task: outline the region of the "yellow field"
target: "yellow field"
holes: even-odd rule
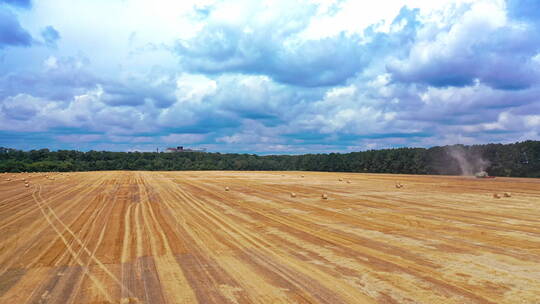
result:
[[[342,303],[540,303],[540,180],[499,178],[492,180],[453,177],[287,172],[89,172],[62,174],[3,174],[0,183],[0,303]],[[396,189],[396,182],[404,185]]]

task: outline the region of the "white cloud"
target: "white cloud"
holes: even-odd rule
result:
[[[24,49],[6,48],[0,67],[0,130],[39,132],[65,128],[88,131],[91,135],[61,135],[54,138],[60,141],[103,142],[118,144],[147,144],[154,139],[168,144],[210,142],[242,149],[270,149],[278,151],[309,151],[300,145],[324,151],[398,145],[428,145],[460,142],[467,143],[508,138],[538,137],[540,123],[538,101],[540,66],[539,42],[529,34],[533,25],[512,19],[503,0],[384,0],[373,2],[350,0],[173,1],[165,0],[158,4],[140,0],[112,1],[35,1],[33,9],[19,12],[21,24],[35,36],[49,24],[60,32],[57,50],[40,46]],[[420,133],[430,137],[410,139],[394,135],[401,133]],[[392,24],[401,11],[408,17]],[[503,86],[515,78],[518,85]],[[371,26],[376,34],[364,31]]]
[[[420,65],[427,64],[435,60],[439,60],[443,58],[459,57],[468,56],[468,52],[473,51],[472,46],[479,43],[485,39],[490,39],[489,35],[507,23],[504,5],[495,3],[494,1],[479,1],[471,5],[471,10],[467,10],[463,15],[458,15],[458,19],[453,21],[449,30],[445,31],[433,30],[437,25],[433,23],[428,23],[418,34],[417,40],[410,52],[409,58],[401,63],[403,69],[413,69]]]
[[[0,103],[0,114],[1,119],[0,129],[7,130],[42,131],[46,131],[52,128],[81,128],[87,131],[97,131],[109,134],[145,132],[151,130],[154,126],[147,123],[152,121],[152,117],[146,117],[144,108],[124,107],[110,107],[102,101],[103,91],[102,87],[97,87],[73,98],[71,101],[65,102],[44,99],[25,94],[20,94],[16,96],[7,98]]]
[[[344,32],[350,34],[363,34],[368,27],[375,25],[375,31],[387,33],[391,31],[399,31],[407,23],[404,21],[392,27],[392,23],[403,7],[420,10],[421,19],[435,21],[445,17],[441,12],[448,11],[449,7],[466,3],[473,3],[474,0],[393,0],[367,1],[359,1],[355,0],[337,1],[333,0],[327,1],[324,0],[320,1],[312,1],[320,5],[318,12],[311,21],[308,28],[300,35],[305,39],[319,39],[334,36]],[[482,1],[489,4],[495,1]]]
[[[47,58],[43,63],[44,66],[46,70],[57,69],[58,67],[58,60],[55,56],[51,56]]]
[[[216,81],[202,75],[184,74],[177,78],[177,87],[176,94],[178,101],[184,104],[192,104],[201,103],[205,97],[211,96],[216,92],[217,86]]]
[[[349,85],[351,86],[343,87],[339,87],[333,88],[329,91],[326,93],[325,98],[326,100],[333,99],[347,98],[351,98],[356,94],[357,90],[355,86],[353,85]]]

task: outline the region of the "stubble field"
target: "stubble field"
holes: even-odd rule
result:
[[[84,172],[59,174],[2,174],[0,182],[0,303],[342,303],[540,303],[540,180],[500,178],[485,180],[457,177],[299,172]],[[396,189],[396,181],[404,186]]]

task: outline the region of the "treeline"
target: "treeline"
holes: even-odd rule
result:
[[[400,148],[347,153],[260,156],[248,154],[230,154],[191,152],[175,153],[90,151],[84,152],[67,150],[51,151],[47,149],[24,151],[0,147],[0,172],[68,171],[131,170],[285,170],[356,172],[415,174],[441,174],[460,175],[467,168],[473,172],[484,170],[493,176],[540,177],[540,141],[527,141],[513,144],[493,144],[468,146],[458,145],[428,148]]]

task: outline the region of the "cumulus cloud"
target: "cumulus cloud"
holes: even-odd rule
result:
[[[395,60],[388,64],[388,70],[392,75],[394,80],[411,83],[421,83],[437,87],[454,86],[460,87],[473,85],[476,80],[495,88],[502,89],[522,89],[537,83],[540,77],[539,66],[533,59],[539,52],[540,39],[534,34],[538,28],[529,24],[525,24],[508,19],[504,1],[477,1],[476,3],[462,7],[455,7],[453,11],[449,12],[450,24],[443,27],[436,23],[425,23],[417,32],[414,44],[411,48],[407,57]]]
[[[44,99],[26,94],[21,94],[4,99],[1,104],[0,115],[2,119],[1,126],[2,130],[45,131],[57,128],[68,128],[84,130],[86,132],[105,132],[111,134],[132,134],[138,132],[143,132],[151,130],[151,126],[145,123],[152,118],[147,116],[144,108],[122,107],[108,107],[102,98],[104,93],[100,86],[83,94],[75,96],[69,102]]]
[[[142,0],[122,2],[66,2],[65,6],[79,22],[73,23],[59,14],[55,2],[45,2],[22,12],[13,6],[1,6],[0,31],[0,132],[7,134],[27,133],[25,142],[44,143],[35,138],[47,138],[59,146],[92,149],[155,150],[156,146],[193,145],[220,151],[279,153],[327,152],[403,146],[429,146],[438,144],[502,142],[539,138],[540,96],[540,39],[536,33],[539,28],[535,1],[494,0],[388,1],[367,4],[352,0],[336,1],[181,1],[165,1],[163,5],[150,7]],[[81,12],[106,12],[99,24]],[[44,43],[33,43],[32,37],[22,28],[21,23],[32,33],[41,33]],[[11,140],[17,147],[23,147],[22,141]],[[31,46],[23,49],[9,46]],[[152,17],[144,18],[151,9]]]
[[[80,56],[74,57],[63,57],[49,56],[43,60],[35,70],[12,71],[0,76],[0,98],[22,94],[28,94],[46,99],[63,100],[68,100],[90,88],[95,87],[98,82],[96,77],[88,70],[89,59]]]
[[[31,96],[17,95],[18,96],[10,97],[3,101],[2,106],[2,112],[6,118],[19,121],[26,121],[32,118],[39,112],[42,107],[39,103],[38,99]]]
[[[185,74],[178,77],[176,83],[177,88],[176,93],[177,98],[180,103],[186,103],[188,104],[193,103],[197,104],[203,102],[204,99],[215,94],[217,86],[215,81],[203,75],[193,75]]]
[[[18,46],[29,47],[32,43],[32,38],[30,34],[24,29],[23,29],[18,20],[16,15],[14,14],[8,9],[6,7],[0,6],[0,49],[4,48],[8,46]]]
[[[319,86],[334,85],[342,82],[358,73],[366,63],[368,54],[362,52],[359,35],[348,36],[344,34],[318,39],[302,39],[300,33],[306,29],[313,14],[317,7],[307,2],[276,1],[270,4],[260,1],[235,1],[218,3],[210,12],[203,27],[194,38],[179,40],[176,49],[182,63],[187,69],[195,72],[216,74],[226,72],[267,75],[280,82],[302,86]]]
[[[42,38],[43,38],[46,45],[50,47],[56,47],[57,43],[57,42],[61,37],[59,32],[52,26],[46,26],[41,32]]]

